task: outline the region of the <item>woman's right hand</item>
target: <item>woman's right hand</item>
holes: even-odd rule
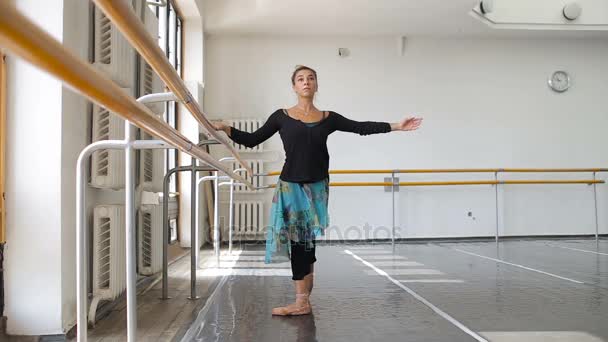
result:
[[[230,134],[229,133],[230,126],[221,121],[213,121],[215,122],[211,122],[216,131],[223,130],[226,134]]]

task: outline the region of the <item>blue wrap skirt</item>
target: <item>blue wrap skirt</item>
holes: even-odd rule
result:
[[[329,178],[313,183],[296,183],[279,180],[276,186],[271,206],[270,219],[266,234],[266,244],[265,263],[287,262],[290,258],[290,241],[305,243],[312,247],[316,237],[323,236],[329,224],[328,206]]]

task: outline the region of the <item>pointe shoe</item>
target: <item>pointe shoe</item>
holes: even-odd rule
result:
[[[273,308],[272,315],[283,316],[293,316],[306,315],[311,314],[312,310],[310,304],[308,303],[303,305],[295,304],[291,304],[287,306],[281,307]]]
[[[286,316],[309,315],[312,311],[311,306],[309,300],[309,294],[296,294],[296,302],[287,306],[275,308],[271,311],[273,315]]]

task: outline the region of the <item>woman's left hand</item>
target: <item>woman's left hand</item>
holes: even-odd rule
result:
[[[391,124],[392,130],[411,131],[418,129],[420,127],[422,120],[422,118],[413,117],[409,117],[402,120],[400,122]]]

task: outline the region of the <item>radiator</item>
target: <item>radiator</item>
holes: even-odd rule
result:
[[[140,95],[147,95],[155,93],[160,93],[164,91],[164,84],[154,71],[150,65],[142,59],[140,66]],[[158,39],[158,34],[159,22],[154,12],[147,6],[146,6],[144,14],[144,24],[149,34],[157,41]],[[155,103],[146,103],[145,105],[154,113],[161,116],[165,110],[165,102],[157,102]]]
[[[258,174],[264,172],[264,160],[244,160],[244,162],[248,163],[254,173]],[[264,184],[262,176],[258,177],[252,175],[246,174],[244,170],[243,172],[239,173],[243,176],[255,186],[261,186]],[[235,189],[235,193],[257,193],[263,190],[251,190],[246,186],[242,185],[238,185],[234,187]],[[241,167],[239,163],[235,162],[232,162],[232,170],[234,170]]]
[[[138,268],[139,274],[146,275],[152,275],[162,270],[162,244],[163,238],[162,203],[156,205],[142,205],[139,211],[138,222],[139,227],[138,232]],[[169,221],[177,219],[177,203],[174,197],[169,200],[169,214],[168,219]]]
[[[93,238],[93,297],[104,300],[112,300],[119,296],[126,288],[126,254],[125,250],[126,246],[125,225],[124,206],[112,205],[102,205],[94,207]]]
[[[254,120],[252,119],[248,120],[244,119],[244,120],[238,119],[240,120],[227,120],[233,127],[242,131],[249,132],[253,132],[260,128],[264,124],[264,120]],[[233,147],[238,151],[263,151],[263,143],[253,148],[248,148],[242,145],[232,142]]]
[[[258,239],[264,235],[264,207],[262,201],[234,201],[233,206],[234,214],[233,229],[233,236],[237,237],[240,239]],[[225,235],[227,240],[227,235]]]
[[[161,149],[141,149],[139,156],[140,161],[139,168],[139,186],[141,190],[156,192],[162,192],[163,187],[165,156],[165,150]],[[149,140],[154,139],[152,136],[142,131],[141,140]]]
[[[125,181],[124,160],[125,159],[123,150],[108,149],[96,151],[92,154],[91,173],[91,186],[99,188],[108,188],[115,189],[124,188]],[[104,140],[123,140],[125,135],[124,130],[124,120],[117,115],[98,105],[93,105],[92,126],[92,142]]]
[[[94,43],[94,66],[120,86],[123,87],[133,87],[132,83],[134,78],[134,51],[130,44],[102,11],[96,8],[94,19],[94,31],[95,36]]]

